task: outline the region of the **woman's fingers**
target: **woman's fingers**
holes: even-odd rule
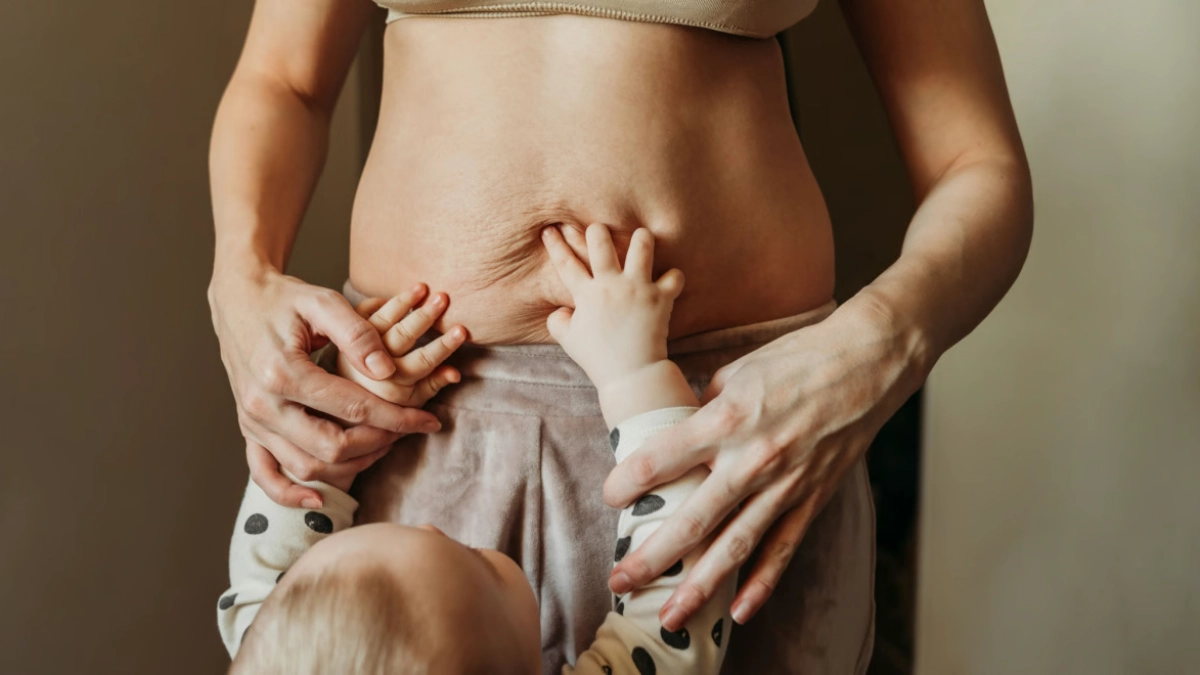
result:
[[[261,445],[248,439],[246,450],[247,461],[252,479],[272,501],[287,507],[317,509],[324,504],[319,492],[314,489],[296,484],[282,474],[279,463],[274,456]]]
[[[332,465],[331,478],[338,475],[351,477],[351,478],[364,471],[384,456],[393,448],[389,445],[371,453],[340,464]]]
[[[694,467],[707,462],[715,452],[712,445],[714,439],[718,439],[715,416],[703,409],[679,424],[664,430],[646,441],[644,445],[615,467],[606,480],[603,487],[604,502],[614,508],[623,508],[654,487],[681,476]]]
[[[760,553],[751,573],[747,576],[739,589],[731,608],[733,619],[743,625],[760,610],[777,586],[815,515],[818,501],[814,496],[806,500],[776,521],[761,542]]]
[[[652,275],[654,248],[654,237],[647,228],[642,227],[635,230],[630,240],[629,247],[625,260],[624,269],[625,274],[641,281],[650,282]]]
[[[466,341],[466,329],[461,326],[456,326],[437,339],[416,350],[409,352],[398,360],[398,370],[404,375],[404,379],[414,383],[431,375],[437,367],[443,363],[452,353]]]
[[[445,293],[440,292],[434,294],[419,308],[409,313],[388,329],[384,336],[384,342],[390,353],[397,357],[401,357],[410,351],[419,339],[423,335],[429,330],[448,307],[449,299]]]
[[[552,264],[566,287],[573,295],[577,292],[581,285],[591,279],[591,275],[564,239],[561,231],[556,227],[550,226],[542,230],[543,241]]]
[[[604,274],[616,274],[622,272],[615,247],[612,240],[611,234],[607,226],[597,223],[593,223],[587,227],[585,234],[588,247],[588,254],[593,276]]]
[[[620,595],[650,582],[700,544],[738,504],[744,496],[733,491],[728,482],[716,474],[711,474],[641,545],[622,559],[612,571],[608,585],[613,593]]]
[[[366,425],[366,429],[354,432],[354,438],[369,439],[365,435],[373,430],[382,439],[385,434],[432,433],[441,428],[435,416],[424,411],[395,405],[379,398],[347,379],[332,375],[308,361],[308,366],[285,387],[284,397],[301,405],[342,421],[349,425]],[[354,456],[340,432],[352,432],[333,423],[308,415],[300,417],[290,414],[286,420],[276,412],[272,417],[277,417],[276,430],[306,450],[341,448],[325,459],[337,461]],[[392,442],[384,439],[380,445]]]
[[[387,331],[404,318],[426,295],[427,287],[422,283],[418,283],[388,300],[372,313],[369,320],[379,333],[383,333]]]
[[[302,438],[309,439],[309,444],[300,448],[307,454],[323,463],[333,464],[348,461],[375,451],[392,443],[399,438],[399,434],[367,425],[343,426],[337,422],[312,414],[300,405],[288,404],[280,411],[279,420],[282,428],[299,431]],[[294,440],[284,438],[296,445]]]
[[[755,549],[764,532],[770,527],[788,498],[787,486],[782,483],[748,499],[713,540],[684,580],[660,610],[660,622],[670,631],[678,630],[697,611],[711,599],[730,574],[735,574]]]
[[[741,365],[741,360],[739,359],[718,369],[713,375],[709,383],[703,392],[700,401],[702,406],[706,406],[712,400],[719,396],[724,389],[726,382]]]
[[[384,379],[394,374],[395,364],[386,351],[379,333],[367,320],[360,317],[341,294],[328,289],[321,289],[298,296],[295,310],[314,332],[328,337],[358,371],[375,379]]]

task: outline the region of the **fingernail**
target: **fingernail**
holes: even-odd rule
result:
[[[541,235],[544,239],[545,238],[549,236],[550,227],[544,227],[541,231]]]
[[[301,504],[304,508],[313,509],[319,509],[322,505],[321,501],[317,498],[312,497],[308,497],[302,500]]]
[[[385,378],[391,375],[394,370],[394,365],[386,353],[381,350],[371,353],[366,359],[366,364],[372,375],[378,378]]]
[[[664,607],[661,618],[661,624],[670,631],[676,631],[684,621],[684,613],[681,607],[675,603],[668,603],[668,606]]]
[[[619,595],[626,593],[632,589],[632,583],[627,574],[623,572],[618,572],[610,578],[610,590]]]
[[[441,430],[441,426],[440,422],[435,421],[425,423],[422,427],[422,431],[425,433],[436,433]]]
[[[750,612],[749,604],[745,602],[739,602],[733,607],[731,613],[733,619],[736,623],[744,625],[752,616]]]

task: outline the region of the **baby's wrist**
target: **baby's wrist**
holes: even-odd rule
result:
[[[610,429],[625,420],[642,413],[662,408],[682,406],[698,406],[698,399],[678,366],[668,359],[661,359],[612,379],[597,387],[602,413]]]

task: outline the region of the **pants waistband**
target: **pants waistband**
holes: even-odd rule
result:
[[[460,370],[465,378],[497,379],[510,382],[561,387],[591,388],[591,382],[582,369],[556,344],[478,345],[467,343],[460,347],[448,362]],[[674,339],[668,342],[668,353],[690,379],[695,375],[707,378],[712,372],[703,373],[706,364],[714,359],[725,360],[731,351],[746,352],[801,328],[818,323],[830,315],[837,307],[837,302],[832,300],[822,306],[791,316],[751,324],[723,328]],[[354,305],[367,298],[346,280],[342,293]]]

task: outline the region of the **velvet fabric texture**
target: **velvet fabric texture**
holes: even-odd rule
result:
[[[425,408],[440,418],[444,429],[435,435],[410,435],[397,442],[392,452],[359,477],[351,493],[361,502],[356,523],[387,521],[413,525],[430,523],[467,545],[501,550],[521,565],[541,607],[543,672],[556,673],[590,644],[614,601],[606,583],[612,567],[618,512],[602,503],[602,483],[614,466],[614,456],[594,388],[584,373],[558,345],[481,346],[466,344],[448,361],[462,371],[463,381],[440,392]],[[747,625],[734,627],[723,673],[850,675],[864,673],[870,660],[874,627],[875,514],[864,461],[852,467],[840,489],[812,524],[769,602]],[[797,316],[699,334],[671,341],[668,351],[699,395],[718,368],[789,332],[821,321],[836,308],[833,302]],[[344,292],[353,304],[364,298],[347,282]]]

